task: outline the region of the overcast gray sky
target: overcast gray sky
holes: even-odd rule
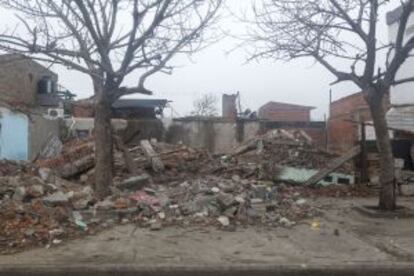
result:
[[[240,90],[243,108],[249,108],[255,111],[262,105],[269,101],[277,101],[314,106],[318,108],[313,112],[313,119],[321,120],[327,112],[329,99],[329,88],[333,90],[334,100],[359,91],[351,82],[331,87],[329,85],[334,79],[325,69],[309,60],[299,60],[289,63],[266,60],[244,64],[248,53],[243,49],[238,49],[230,54],[226,54],[238,42],[228,36],[216,44],[192,56],[191,60],[182,56],[173,60],[173,64],[179,66],[172,75],[159,74],[148,80],[147,87],[155,92],[153,98],[165,98],[172,101],[172,106],[177,113],[182,116],[189,114],[192,108],[193,101],[202,94],[209,93],[215,94],[221,100],[222,93],[235,93]],[[80,98],[92,96],[92,87],[88,76],[59,67],[52,68],[59,74],[60,82]],[[220,27],[234,34],[242,32],[244,27],[233,18],[223,20]],[[235,12],[248,8],[251,0],[229,0],[229,7]],[[381,37],[387,38],[387,28],[383,19],[380,26]],[[395,1],[388,9],[395,7]]]

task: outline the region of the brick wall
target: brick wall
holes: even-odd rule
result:
[[[72,104],[72,108],[71,112],[73,117],[82,118],[93,118],[94,116],[94,106],[93,108],[92,104],[86,104],[76,103],[76,102]]]
[[[309,135],[312,139],[315,145],[319,146],[318,147],[326,149],[327,139],[326,129],[324,128],[302,128],[303,131]]]
[[[236,103],[238,96],[238,94],[226,95],[228,94],[223,94],[222,99],[222,117],[225,118],[236,119],[237,117],[237,110]]]
[[[368,106],[364,98],[362,93],[358,93],[343,98],[331,103],[330,110],[330,114],[331,118],[335,118],[340,117],[345,115],[352,116],[356,116],[357,111],[362,111],[361,115],[370,116],[365,120],[370,120],[371,116],[369,114]],[[368,109],[368,115],[367,111]]]
[[[309,122],[311,118],[311,107],[294,105],[281,103],[270,102],[263,106],[259,110],[259,119],[265,119],[275,121],[300,122],[301,121]]]
[[[363,93],[356,93],[333,102],[330,107],[330,118],[328,124],[328,148],[334,152],[343,153],[350,149],[358,143],[359,139],[359,126],[357,122],[361,122],[372,121],[372,119],[368,105],[364,98]],[[389,105],[389,97],[384,98],[384,104],[388,109]]]
[[[0,55],[0,100],[4,100],[10,103],[14,103],[30,105],[35,105],[38,85],[38,81],[45,76],[50,76],[57,84],[57,75],[53,73],[49,70],[36,62],[26,57],[19,55]]]

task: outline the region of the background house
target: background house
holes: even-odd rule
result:
[[[413,93],[414,89],[414,83],[410,82],[393,87],[391,92],[391,104],[396,106],[403,105],[414,105],[414,97]],[[399,26],[399,22],[402,11],[401,6],[393,11],[387,14],[387,21],[389,33],[389,42],[395,42],[397,35]],[[397,79],[400,79],[414,76],[414,58],[410,56],[404,63],[401,67],[397,74]],[[411,16],[408,21],[405,36],[405,42],[414,36],[414,16]]]
[[[411,136],[412,141],[414,137],[409,133],[414,133],[414,82],[402,84],[391,88],[391,103],[392,107],[388,113],[387,118],[389,126],[396,130],[396,137],[403,136],[405,137]],[[387,14],[387,23],[389,27],[389,39],[392,43],[396,39],[399,26],[399,20],[403,9],[400,7]],[[397,73],[397,79],[401,79],[414,76],[414,58],[410,57],[405,62]],[[405,40],[407,40],[414,36],[414,17],[411,16],[408,23],[405,35]]]
[[[31,59],[21,55],[13,54],[0,55],[0,101],[12,104],[19,104],[31,107],[37,107],[42,105],[42,102],[46,102],[48,98],[54,98],[53,92],[58,90],[57,89],[58,76],[54,73],[45,67]]]
[[[113,128],[123,139],[127,144],[138,144],[140,140],[154,138],[161,140],[164,134],[164,127],[160,117],[163,118],[163,112],[169,102],[167,99],[118,99],[112,106],[112,124]],[[93,96],[92,98],[80,100],[72,103],[71,111],[72,117],[66,120],[66,124],[69,128],[70,133],[75,136],[80,137],[88,136],[93,134],[94,126],[94,114]]]
[[[120,99],[113,103],[112,108],[112,118],[117,119],[156,119],[158,116],[163,117],[163,112],[169,101],[165,99]],[[95,114],[94,113],[93,98],[90,98],[77,101],[72,103],[72,113],[73,117],[82,118],[93,118]]]
[[[276,102],[271,101],[259,108],[258,115],[259,118],[269,120],[282,122],[307,122],[311,121],[311,111],[316,108],[313,107],[286,103]]]
[[[59,118],[63,117],[63,103],[58,94],[57,88],[58,76],[47,68],[31,59],[21,55],[0,55],[0,159],[23,160],[34,159],[52,136],[59,136]]]
[[[405,169],[414,169],[414,86],[414,82],[408,82],[391,88],[390,95],[391,109],[388,111],[387,116],[388,126],[393,130],[394,138],[393,144],[394,146],[394,155],[397,157],[405,160]],[[394,42],[397,36],[402,10],[401,6],[387,14],[387,21],[389,32],[389,41]],[[406,78],[414,77],[414,57],[409,57],[401,67],[397,73],[396,79],[398,80]],[[414,17],[410,16],[407,25],[405,36],[405,40],[411,39],[414,35]]]
[[[369,107],[364,98],[363,93],[359,92],[332,102],[330,105],[330,117],[328,121],[328,148],[332,151],[340,153],[344,153],[352,148],[360,141],[361,131],[361,123],[366,124],[367,140],[375,140],[375,136],[373,133],[372,122],[372,118]],[[385,101],[385,105],[389,106],[389,98],[387,97]]]

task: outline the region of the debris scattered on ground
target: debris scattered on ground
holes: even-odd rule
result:
[[[223,166],[218,168],[216,172],[226,175],[239,175],[243,178],[255,178],[265,180],[277,180],[282,167],[291,167],[295,168],[321,170],[327,167],[333,159],[337,157],[336,155],[319,148],[312,144],[311,138],[302,131],[273,130],[266,133],[247,142],[235,149],[233,153],[223,157],[222,162]],[[345,164],[337,172],[347,172],[351,171],[349,164]]]
[[[231,154],[214,158],[206,151],[182,145],[174,145],[153,141],[143,141],[140,145],[128,148],[119,139],[115,139],[114,183],[111,196],[101,200],[94,197],[93,186],[95,157],[93,139],[77,140],[64,143],[60,155],[51,154],[49,159],[40,159],[33,163],[0,161],[0,253],[8,253],[34,246],[55,246],[70,238],[93,233],[117,223],[136,223],[153,231],[159,231],[168,226],[213,225],[229,231],[238,226],[255,225],[290,228],[303,219],[316,217],[319,211],[312,207],[308,198],[315,196],[346,196],[355,194],[346,186],[336,186],[320,189],[290,186],[273,180],[279,166],[289,166],[301,168],[322,169],[336,156],[313,146],[310,137],[300,132],[292,133],[284,130],[270,132],[245,143]]]

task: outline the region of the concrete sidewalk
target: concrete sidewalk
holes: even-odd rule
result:
[[[414,275],[414,219],[374,219],[365,217],[352,210],[353,204],[366,204],[375,202],[364,200],[319,199],[312,204],[319,205],[324,214],[320,219],[304,222],[292,229],[253,227],[239,228],[234,232],[225,232],[212,228],[166,228],[159,232],[153,232],[130,225],[120,226],[97,235],[49,249],[38,249],[10,256],[0,256],[0,275],[183,275],[365,275]],[[403,205],[412,205],[414,199],[406,199]]]

